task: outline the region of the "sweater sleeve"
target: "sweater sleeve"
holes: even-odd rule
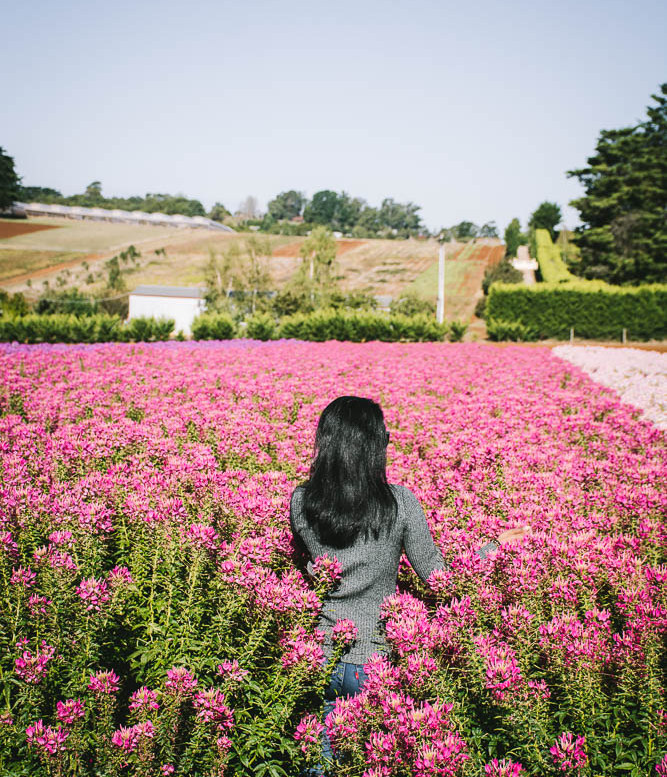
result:
[[[405,511],[405,525],[403,537],[403,543],[407,557],[414,570],[424,582],[434,570],[449,567],[435,543],[429,529],[424,512],[419,501],[409,489],[402,487],[402,500]],[[477,550],[477,554],[483,559],[490,553],[498,549],[499,545],[496,541],[491,541]]]
[[[429,529],[424,512],[418,500],[408,488],[402,488],[399,500],[404,511],[403,545],[409,562],[417,574],[425,582],[434,570],[448,567],[441,553],[435,544]]]

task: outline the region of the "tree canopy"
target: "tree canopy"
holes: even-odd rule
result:
[[[523,235],[522,237],[520,222],[518,218],[514,218],[507,226],[504,233],[504,240],[506,247],[506,257],[517,257],[517,251],[520,244],[521,246]]]
[[[4,149],[0,146],[0,212],[7,210],[12,207],[13,203],[19,199],[20,185],[19,187],[20,179],[15,170],[14,161],[12,157],[5,153]]]
[[[556,240],[556,226],[562,221],[562,215],[560,206],[555,202],[543,201],[531,215],[529,221],[528,225],[531,231],[538,229],[544,229],[548,230],[551,236],[552,240]]]
[[[268,203],[268,212],[274,220],[291,219],[302,215],[303,209],[307,199],[303,193],[295,190],[289,190],[278,194],[275,198]]]
[[[568,172],[568,176],[577,178],[585,189],[585,195],[572,201],[571,205],[579,210],[582,224],[576,231],[576,242],[582,253],[575,271],[587,278],[599,278],[615,283],[664,282],[667,273],[667,82],[660,86],[660,93],[651,96],[655,103],[647,107],[647,119],[635,126],[600,131],[594,155],[588,158],[586,167]]]

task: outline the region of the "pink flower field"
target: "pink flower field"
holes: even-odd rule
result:
[[[577,775],[667,775],[665,533],[666,434],[573,365],[542,348],[475,344],[369,344],[230,341],[72,346],[0,346],[0,670],[0,773],[4,775],[215,775],[293,777],[318,764],[321,732],[326,726],[339,760],[334,774],[355,777],[493,777]],[[393,652],[367,664],[368,682],[359,697],[340,701],[323,721],[320,697],[328,679],[316,623],[322,597],[340,575],[335,559],[319,559],[312,580],[292,543],[288,519],[289,495],[308,472],[317,417],[328,402],[343,393],[367,396],[381,402],[390,433],[389,475],[418,495],[450,569],[433,573],[426,587],[403,561],[396,594],[383,602],[383,620]],[[504,530],[528,522],[533,533],[482,561],[474,550]],[[339,656],[356,636],[355,624],[343,621],[337,630]]]

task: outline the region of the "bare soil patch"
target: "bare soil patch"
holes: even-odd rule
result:
[[[0,221],[0,239],[6,239],[25,234],[46,230],[59,228],[59,225],[38,224],[19,221]]]
[[[294,258],[299,257],[302,241],[287,244],[274,249],[273,253],[273,257],[285,257]],[[337,256],[366,244],[367,241],[355,240],[337,240]]]

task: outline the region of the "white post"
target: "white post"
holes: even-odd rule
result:
[[[574,328],[570,328],[570,344],[573,344],[574,340]]]
[[[627,340],[627,332],[626,328],[623,328],[622,333],[622,343],[625,344],[626,344]]]
[[[437,311],[437,322],[441,324],[444,322],[444,299],[445,277],[445,245],[441,243],[439,251],[438,284]]]

